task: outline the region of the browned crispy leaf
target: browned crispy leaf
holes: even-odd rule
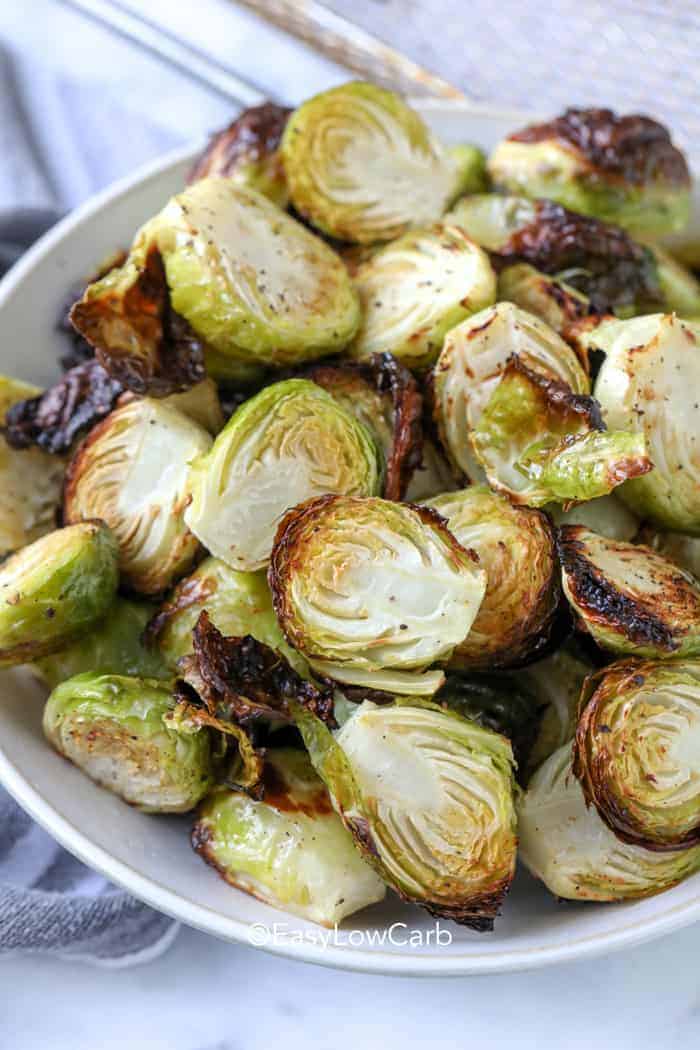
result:
[[[214,134],[205,149],[195,162],[187,178],[188,184],[210,175],[227,176],[238,169],[242,163],[255,163],[273,155],[279,146],[291,109],[269,102],[246,109],[227,127]]]

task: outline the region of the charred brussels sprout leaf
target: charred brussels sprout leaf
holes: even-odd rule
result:
[[[481,486],[474,486],[458,492],[437,496],[427,504],[447,519],[448,527],[462,545],[476,552],[487,579],[486,593],[467,637],[454,651],[449,666],[480,670],[517,664],[530,657],[547,642],[559,597],[558,571],[552,530],[546,517],[538,511],[514,506],[506,499]]]
[[[118,584],[117,549],[113,535],[102,522],[86,522],[49,533],[13,555],[0,566],[0,666],[25,663],[57,651],[81,636],[106,613],[114,598]]]
[[[605,351],[606,357],[597,380],[595,392],[608,426],[618,429],[644,431],[654,471],[623,486],[619,494],[640,517],[648,518],[663,528],[700,535],[700,440],[698,436],[698,391],[700,387],[700,325],[682,321],[671,315],[655,315],[626,321],[605,321],[584,335],[587,346]]]
[[[267,101],[267,103],[246,109],[227,127],[213,135],[207,147],[196,161],[188,177],[189,184],[207,176],[223,176],[238,184],[257,190],[283,209],[287,206],[288,198],[284,173],[279,148],[283,132],[291,110]]]
[[[187,493],[188,462],[211,447],[211,437],[204,429],[176,409],[153,399],[136,399],[117,409],[93,429],[78,450],[68,469],[64,495],[64,513],[67,523],[89,518],[101,518],[111,527],[119,544],[120,568],[124,580],[134,590],[144,594],[159,594],[190,567],[199,549],[198,541],[185,525],[182,514]]]
[[[353,357],[362,359],[378,352],[389,351],[406,366],[413,369],[425,369],[434,363],[441,349],[446,333],[462,320],[494,302],[496,297],[496,279],[487,255],[456,226],[438,225],[410,232],[379,250],[355,270],[354,279],[363,309],[362,322],[350,352]]]
[[[394,93],[371,84],[355,82],[326,91],[305,102],[290,117],[282,141],[282,156],[292,202],[297,210],[322,231],[341,240],[363,243],[392,240],[410,228],[437,220],[454,198],[469,187],[473,169],[463,154],[451,153],[434,140],[420,116]]]
[[[613,664],[586,681],[574,744],[574,773],[580,781],[587,804],[595,806],[601,818],[622,841],[654,850],[671,850],[700,844],[700,747],[697,743],[700,723],[700,660],[678,660],[667,663],[628,661]]]
[[[105,674],[118,674],[163,679],[173,677],[159,654],[150,652],[142,642],[142,633],[154,611],[153,605],[117,597],[103,619],[66,648],[40,660],[34,665],[51,690],[64,681],[78,674],[89,672]]]
[[[314,766],[329,790],[333,804],[361,851],[382,877],[403,899],[422,905],[433,915],[448,918],[478,930],[490,930],[514,874],[516,841],[512,747],[505,738],[433,703],[401,702],[382,707],[366,700],[335,736],[308,712],[300,712],[297,719]]]
[[[304,752],[286,749],[268,752],[263,773],[264,795],[262,800],[251,799],[248,795],[222,787],[210,794],[200,807],[191,838],[195,851],[228,882],[273,906],[326,926],[332,927],[354,912],[383,899],[386,891],[383,881],[362,858],[331,804],[326,789]]]
[[[529,368],[548,378],[555,379],[567,384],[575,394],[586,394],[590,391],[587,375],[573,350],[543,321],[509,303],[498,303],[461,323],[448,334],[433,374],[435,418],[442,442],[456,468],[470,478],[474,468],[474,457],[470,434],[477,426],[483,411],[500,380],[508,362],[514,354]]]
[[[60,506],[64,467],[63,461],[36,448],[18,450],[11,446],[4,435],[4,427],[8,410],[16,404],[40,396],[41,391],[34,386],[0,375],[0,493],[0,559],[39,538],[55,527],[57,510]]]
[[[295,379],[272,384],[241,406],[218,436],[209,454],[196,459],[190,470],[189,485],[192,499],[184,515],[188,526],[210,552],[238,570],[255,570],[267,565],[276,529],[286,510],[311,497],[329,492],[362,496],[375,494],[382,484],[378,449],[366,428],[325,390],[308,380]]]
[[[606,539],[581,526],[564,526],[559,531],[559,547],[562,566],[564,591],[576,614],[579,629],[588,632],[600,646],[613,652],[660,658],[700,654],[700,587],[694,578],[648,547]]]
[[[443,674],[429,668],[434,663],[447,661],[468,633],[485,592],[486,574],[474,564],[476,556],[462,547],[433,510],[381,500],[326,496],[291,510],[279,526],[268,575],[278,620],[290,644],[304,655],[318,673],[344,683],[405,694],[431,694],[442,684]]]
[[[97,783],[146,812],[180,813],[192,809],[208,791],[212,783],[209,734],[206,730],[184,736],[167,727],[165,717],[174,705],[170,689],[157,680],[113,674],[86,673],[75,676],[54,689],[46,704],[43,722],[45,735],[53,746]]]
[[[361,362],[314,365],[307,374],[312,381],[326,390],[364,425],[373,437],[384,458],[384,483],[382,496],[397,501],[403,498],[416,467],[420,464],[423,447],[422,418],[422,398],[415,379],[390,353],[381,353]]]
[[[566,282],[544,273],[525,263],[518,263],[504,268],[498,278],[498,298],[512,303],[538,317],[560,335],[565,335],[570,325],[589,315],[591,307],[589,299]]]
[[[682,229],[688,221],[690,201],[690,176],[684,156],[673,144],[666,128],[648,117],[639,115],[619,116],[609,109],[572,109],[548,122],[529,126],[511,135],[496,148],[489,161],[489,172],[497,187],[532,197],[548,197],[578,212],[615,223],[640,235],[655,237]]]
[[[648,897],[670,888],[700,869],[700,847],[661,852],[624,842],[607,827],[594,807],[587,807],[582,789],[571,768],[571,747],[567,744],[555,752],[534,775],[518,807],[519,856],[532,874],[541,879],[552,893],[564,899],[596,901],[613,901]]]
[[[567,504],[587,501],[607,494],[626,480],[646,473],[653,468],[646,454],[644,435],[640,432],[604,431],[597,403],[591,397],[573,394],[570,388],[558,381],[546,378],[525,366],[518,357],[513,357],[509,362],[472,435],[473,446],[492,486],[508,494],[514,502],[537,507],[552,501]]]

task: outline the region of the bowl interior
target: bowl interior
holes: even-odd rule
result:
[[[351,918],[331,937],[311,924],[278,911],[228,886],[190,850],[187,819],[144,816],[99,788],[45,745],[40,726],[44,690],[27,669],[0,672],[0,779],[17,800],[68,849],[124,887],[161,910],[220,937],[260,944],[274,951],[317,962],[369,971],[418,975],[483,973],[538,966],[635,943],[700,919],[700,874],[656,899],[614,906],[559,903],[521,870],[493,934],[479,935],[450,923],[441,923],[440,943],[436,943],[435,922],[423,912],[392,899]],[[90,274],[116,248],[127,246],[135,229],[180,188],[191,157],[188,152],[165,160],[92,200],[53,230],[18,264],[0,287],[1,371],[45,385],[56,378],[63,337],[56,330],[56,318],[70,288]],[[524,119],[521,115],[491,113],[433,103],[423,108],[434,129],[449,141],[476,141],[488,147]],[[259,926],[269,930],[278,924],[275,944]],[[386,930],[396,922],[391,938]]]

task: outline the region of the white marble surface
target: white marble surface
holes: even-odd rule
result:
[[[109,1050],[126,1047],[154,1050],[266,1050],[282,1038],[289,1049],[411,1047],[544,1047],[687,1050],[700,1044],[700,925],[650,945],[590,963],[498,978],[417,981],[346,974],[287,961],[245,948],[227,945],[189,930],[182,930],[172,948],[160,959],[128,971],[103,970],[43,957],[0,959],[0,1050]],[[83,26],[55,0],[0,0],[0,43],[13,52],[34,111],[47,115],[36,146],[51,158],[50,182],[56,201],[69,207],[104,183],[177,142],[199,136],[226,119],[230,107],[95,29]],[[225,0],[174,3],[170,0],[128,0],[231,62],[242,73],[290,102],[342,78],[342,72],[305,49],[292,47],[275,31],[261,28],[252,16],[235,11]],[[67,111],[76,115],[72,132],[57,118]],[[75,156],[76,137],[88,138]],[[115,147],[115,127],[121,129],[120,145]],[[89,124],[91,136],[79,135]]]

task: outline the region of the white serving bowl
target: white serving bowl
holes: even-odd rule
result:
[[[142,815],[94,784],[47,746],[40,731],[44,691],[26,669],[0,671],[0,780],[22,806],[68,850],[142,900],[184,922],[224,939],[253,944],[300,959],[359,971],[426,976],[481,974],[533,968],[604,953],[667,933],[700,919],[700,874],[658,897],[639,902],[613,905],[585,905],[557,901],[521,870],[493,934],[478,934],[451,923],[440,923],[451,936],[451,943],[434,944],[435,922],[421,910],[390,899],[348,920],[328,944],[319,939],[327,932],[272,908],[226,885],[189,847],[189,819]],[[190,149],[160,161],[102,193],[61,222],[30,251],[0,284],[1,372],[46,385],[56,377],[62,341],[55,329],[56,317],[70,287],[84,279],[116,248],[128,246],[133,231],[181,187],[193,153]],[[527,119],[522,115],[435,102],[420,105],[435,131],[449,141],[474,141],[488,147]]]

